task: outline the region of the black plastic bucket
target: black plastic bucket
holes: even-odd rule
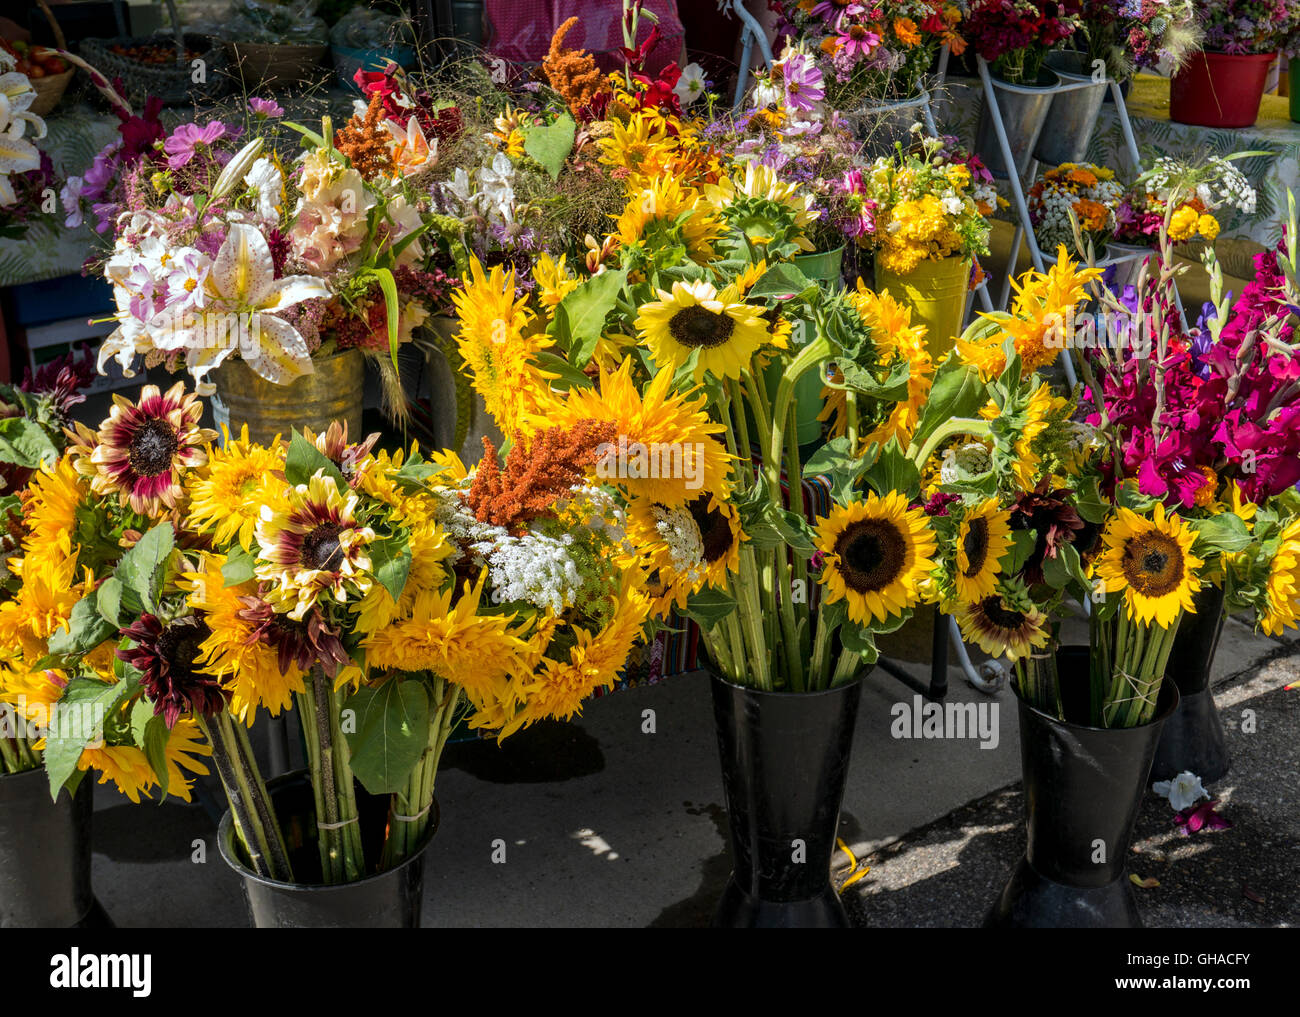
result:
[[[1225,621],[1223,589],[1208,583],[1194,597],[1196,613],[1183,616],[1168,659],[1167,676],[1176,682],[1180,693],[1179,705],[1165,723],[1151,772],[1151,780],[1166,780],[1188,770],[1209,784],[1228,773],[1230,763],[1223,726],[1209,687],[1210,675]]]
[[[69,928],[87,924],[104,924],[106,917],[95,922],[97,907],[91,886],[91,835],[94,781],[86,776],[79,785],[75,796],[62,789],[57,800],[52,800],[44,767],[20,773],[0,775],[0,928]]]
[[[733,869],[715,916],[716,927],[849,927],[847,916],[830,880],[830,862],[835,847],[839,812],[847,775],[863,675],[850,684],[818,693],[771,693],[736,686],[712,674],[712,693],[729,822]]]
[[[1153,758],[1163,724],[1178,703],[1178,690],[1174,681],[1162,681],[1155,720],[1129,729],[1104,729],[1058,720],[1018,699],[1024,797],[1028,834],[1026,853],[984,924],[992,927],[1138,927],[1142,924],[1124,868],[1140,803],[1148,783]],[[1063,647],[1057,655],[1063,686],[1077,683],[1088,667],[1087,647]]]
[[[264,878],[253,872],[235,830],[232,814],[227,810],[219,825],[218,842],[223,860],[242,877],[250,917],[254,928],[419,928],[422,908],[424,858],[438,826],[436,801],[426,837],[409,858],[393,868],[348,884],[326,885],[322,880],[312,787],[305,771],[294,771],[266,782],[284,835],[294,876],[301,882],[286,883]],[[389,797],[367,795],[358,787],[357,800],[366,860],[379,859]]]

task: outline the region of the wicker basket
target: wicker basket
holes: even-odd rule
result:
[[[184,37],[185,47],[198,53],[205,66],[205,82],[191,82],[191,63],[187,60],[182,67],[172,63],[157,66],[142,64],[109,49],[115,45],[129,46],[149,44],[174,47],[174,37],[168,34],[122,39],[85,39],[81,45],[81,55],[110,80],[120,77],[123,81],[125,98],[133,104],[142,105],[149,96],[157,96],[166,105],[181,105],[212,100],[224,94],[229,88],[230,78],[223,44],[211,38],[187,33]]]
[[[234,77],[248,87],[264,84],[294,84],[326,77],[324,69],[329,49],[328,44],[308,45],[278,44],[266,44],[247,42],[227,42],[227,50]]]
[[[29,80],[36,93],[36,97],[29,108],[29,112],[37,116],[46,117],[56,108],[75,72],[75,68],[70,67],[64,73]],[[57,49],[66,51],[67,45],[65,36],[46,0],[36,0],[52,31]]]
[[[31,84],[36,93],[36,97],[29,108],[30,113],[43,117],[49,115],[58,105],[68,85],[75,73],[75,69],[70,69],[60,74],[31,79]]]

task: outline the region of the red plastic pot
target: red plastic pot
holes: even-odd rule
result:
[[[1267,76],[1276,53],[1242,55],[1203,51],[1193,55],[1188,64],[1172,78],[1170,114],[1173,121],[1186,124],[1222,128],[1250,127],[1256,122]]]

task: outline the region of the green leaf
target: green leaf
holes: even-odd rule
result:
[[[576,367],[563,358],[552,353],[543,351],[533,354],[533,361],[539,368],[548,373],[558,376],[556,380],[569,389],[593,387],[592,379]]]
[[[124,694],[130,692],[125,683],[107,684],[97,679],[73,677],[69,682],[62,698],[52,712],[44,756],[52,797],[57,800],[59,790],[76,769],[82,752],[88,745],[99,742],[103,736],[104,722],[108,712]]]
[[[0,420],[0,462],[12,463],[29,469],[38,469],[43,463],[55,461],[59,456],[59,451],[45,430],[36,422],[25,417],[20,416]]]
[[[770,267],[751,289],[748,295],[751,299],[769,296],[780,297],[789,297],[801,293],[811,285],[810,280],[793,264],[786,262],[778,262]]]
[[[570,343],[569,354],[570,364],[579,369],[583,368],[591,358],[603,330],[606,317],[614,308],[627,279],[627,270],[608,270],[587,280],[567,295],[558,306],[556,312],[557,318],[563,316],[563,327],[567,329]]]
[[[567,115],[562,115],[552,125],[526,127],[522,129],[525,153],[543,167],[553,180],[557,179],[573,147],[576,135],[576,125],[573,119]]]
[[[227,587],[240,585],[253,579],[255,575],[255,557],[239,545],[235,545],[228,553],[226,561],[221,570],[224,583]]]
[[[127,589],[134,591],[143,606],[151,613],[157,613],[162,588],[166,575],[166,564],[174,547],[174,532],[170,523],[162,523],[150,529],[130,550],[124,554],[116,571],[116,575]]]
[[[388,268],[377,268],[372,271],[379,284],[385,300],[386,320],[391,363],[395,372],[399,371],[397,356],[398,348],[398,327],[400,314],[398,293],[394,276]]]
[[[50,655],[56,657],[77,657],[85,655],[116,632],[116,628],[101,616],[96,605],[96,595],[92,593],[78,601],[71,611],[68,629],[58,629],[49,637],[48,646]]]
[[[1189,526],[1197,533],[1194,548],[1199,553],[1233,553],[1245,550],[1250,547],[1254,539],[1244,521],[1238,516],[1232,513],[1222,513],[1205,519],[1188,520]]]
[[[307,441],[300,433],[294,431],[286,456],[285,475],[289,483],[295,486],[307,484],[316,473],[324,471],[325,475],[332,478],[341,491],[347,491],[347,485],[338,466],[321,452],[314,443]]]
[[[407,580],[412,559],[409,543],[409,535],[404,529],[389,538],[371,545],[371,559],[375,576],[395,601],[400,597]]]
[[[866,481],[877,494],[882,496],[891,491],[899,491],[910,501],[919,494],[920,484],[920,474],[915,464],[908,458],[895,437],[881,451],[878,459],[866,473]]]
[[[170,732],[162,716],[154,715],[145,727],[144,738],[140,745],[157,779],[161,798],[166,796],[169,784],[169,775],[167,763],[166,747],[170,737]]]
[[[1013,576],[1019,573],[1033,552],[1037,542],[1036,532],[1029,530],[1013,530],[1011,534],[1012,544],[1009,552],[1010,557],[1005,574]]]
[[[130,717],[131,732],[133,740],[137,746],[143,746],[148,725],[156,716],[153,705],[143,695],[132,706]]]
[[[918,449],[923,448],[931,434],[948,419],[972,417],[987,400],[988,394],[976,368],[964,364],[954,355],[950,355],[939,368],[911,444]]]
[[[284,126],[296,131],[312,144],[315,148],[328,148],[325,138],[320,134],[294,122],[287,121],[283,121]]]
[[[115,627],[121,629],[123,625],[121,618],[121,604],[124,588],[120,580],[114,576],[106,579],[96,592],[96,609],[101,616]]]
[[[714,625],[737,609],[737,602],[725,592],[713,587],[706,587],[688,597],[686,607],[683,613],[695,621],[706,631],[711,631]]]
[[[1108,506],[1101,496],[1097,477],[1090,477],[1076,489],[1075,502],[1075,507],[1080,517],[1089,523],[1100,525],[1104,522],[1108,513]]]
[[[356,715],[355,731],[346,735],[351,753],[351,768],[366,790],[375,795],[404,791],[410,774],[429,744],[429,697],[422,682],[394,677],[375,688],[363,686],[345,701],[343,710],[354,710]]]
[[[904,359],[899,359],[892,364],[888,374],[882,381],[873,372],[846,360],[837,360],[836,364],[843,376],[845,386],[872,398],[887,402],[898,402],[907,399],[910,376],[910,363]]]

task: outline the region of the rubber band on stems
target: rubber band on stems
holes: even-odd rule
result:
[[[403,822],[411,823],[417,822],[426,816],[430,811],[433,805],[432,801],[426,807],[414,816],[407,816],[396,813],[395,811],[391,813],[393,819]]]
[[[339,829],[348,825],[359,822],[359,817],[353,817],[349,819],[334,823],[327,823],[317,822],[318,829],[328,831]]]

